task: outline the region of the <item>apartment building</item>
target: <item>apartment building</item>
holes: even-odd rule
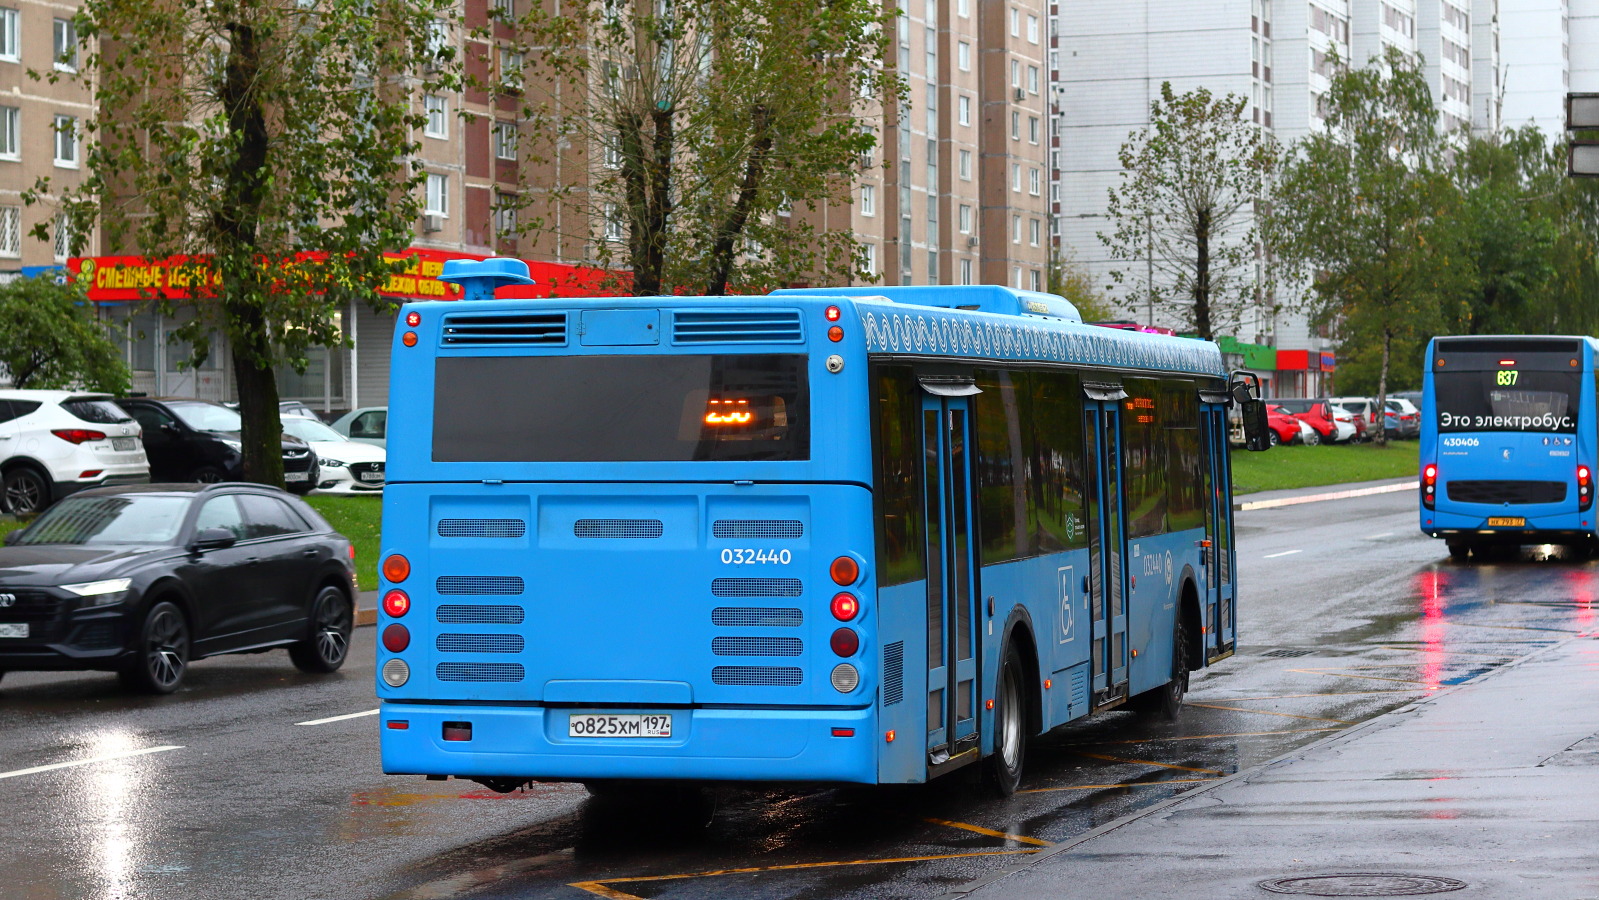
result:
[[[1051,5],[1051,59],[1052,201],[1056,247],[1085,266],[1097,282],[1116,294],[1109,272],[1116,267],[1097,235],[1114,229],[1106,214],[1108,189],[1120,183],[1119,149],[1132,132],[1147,125],[1150,103],[1168,80],[1179,93],[1199,87],[1248,97],[1251,119],[1286,144],[1319,129],[1335,59],[1359,65],[1392,49],[1425,60],[1424,72],[1439,106],[1441,127],[1491,129],[1498,121],[1476,84],[1493,84],[1497,53],[1492,7],[1511,0],[1174,0],[1084,0]],[[1301,314],[1274,311],[1268,302],[1245,310],[1238,333],[1227,337],[1231,343],[1257,347],[1248,356],[1259,361],[1273,348],[1281,362],[1276,370],[1261,370],[1275,396],[1315,395],[1331,388],[1336,367],[1333,340]],[[1171,327],[1181,323],[1168,309],[1125,309],[1126,314],[1148,324]],[[1481,11],[1489,21],[1474,21]]]

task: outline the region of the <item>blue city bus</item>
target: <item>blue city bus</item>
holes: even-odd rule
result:
[[[392,355],[377,681],[384,772],[464,777],[505,792],[531,781],[580,781],[599,791],[633,780],[918,783],[985,759],[1000,791],[1015,789],[1029,737],[1097,711],[1127,706],[1175,715],[1191,671],[1232,654],[1237,636],[1226,407],[1233,398],[1259,405],[1247,385],[1231,386],[1217,345],[1199,340],[1090,327],[1058,296],[992,287],[884,287],[778,291],[766,296],[496,300],[469,274],[445,274],[490,299],[406,304]]]
[[[1597,463],[1594,360],[1599,341],[1584,336],[1461,336],[1433,338],[1427,349],[1422,401],[1420,528],[1430,536],[1443,538],[1453,559],[1464,560],[1473,554],[1531,544],[1560,544],[1591,548],[1599,531],[1593,511],[1593,474]]]

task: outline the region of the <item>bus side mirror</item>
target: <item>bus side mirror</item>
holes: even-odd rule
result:
[[[1258,376],[1245,372],[1234,372],[1230,387],[1233,401],[1239,408],[1244,432],[1246,449],[1250,451],[1263,451],[1270,448],[1270,434],[1265,401],[1259,397],[1260,382]]]

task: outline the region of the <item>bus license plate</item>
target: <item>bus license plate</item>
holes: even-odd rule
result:
[[[659,714],[572,714],[569,718],[569,737],[671,738],[672,734],[672,716]]]
[[[1486,524],[1491,527],[1499,526],[1520,527],[1525,526],[1526,521],[1524,517],[1489,517]]]
[[[0,638],[29,638],[30,623],[17,623],[15,624],[0,624]]]

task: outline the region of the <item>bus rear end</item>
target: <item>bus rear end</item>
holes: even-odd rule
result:
[[[1537,543],[1587,544],[1594,534],[1593,479],[1595,452],[1593,357],[1589,339],[1575,337],[1438,337],[1429,344],[1424,388],[1421,445],[1421,529],[1429,535],[1446,539],[1452,555],[1463,559],[1470,551]]]
[[[384,771],[469,777],[504,790],[528,780],[653,779],[875,781],[872,526],[865,370],[860,336],[841,324],[837,301],[745,297],[707,309],[702,301],[641,298],[418,304],[404,308],[393,355],[378,665]]]

